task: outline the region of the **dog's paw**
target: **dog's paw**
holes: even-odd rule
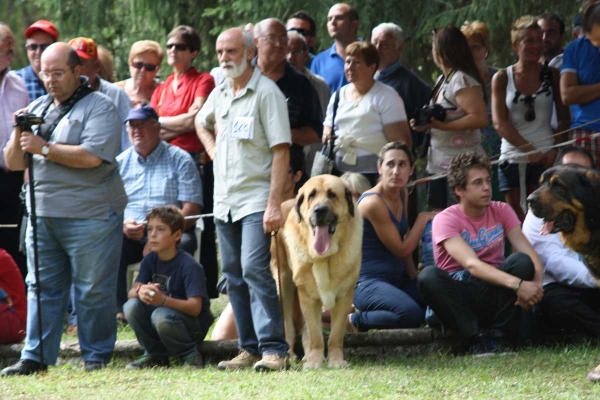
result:
[[[346,368],[350,366],[350,363],[347,361],[343,359],[341,360],[329,360],[328,365],[329,368],[335,368],[337,369]]]
[[[303,365],[303,369],[309,370],[310,369],[318,369],[322,368],[323,364],[323,362],[321,361],[306,361]]]

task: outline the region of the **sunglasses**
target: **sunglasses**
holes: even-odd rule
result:
[[[42,52],[48,47],[51,45],[49,44],[40,44],[40,45],[33,43],[35,44],[30,44],[25,46],[26,49],[34,52],[38,50],[38,48],[40,48]]]
[[[304,36],[312,36],[310,31],[306,29],[296,28],[289,28],[288,27],[287,32],[295,31]]]
[[[169,50],[174,47],[176,51],[184,51],[188,49],[188,46],[185,44],[181,43],[177,44],[171,43],[166,45],[166,48]]]
[[[147,64],[142,63],[144,62],[132,62],[130,65],[136,69],[141,70],[142,68],[149,72],[153,72],[157,70],[159,67],[159,65]]]
[[[524,104],[527,106],[527,110],[525,112],[524,117],[525,121],[530,122],[534,121],[536,117],[534,105],[535,98],[531,96],[525,96],[523,100]]]

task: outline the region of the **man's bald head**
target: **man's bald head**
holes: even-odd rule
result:
[[[254,30],[254,35],[256,39],[273,27],[277,27],[282,29],[286,32],[286,27],[284,23],[280,20],[275,18],[268,18],[261,21],[255,25]]]
[[[42,64],[46,58],[60,59],[65,60],[68,67],[74,67],[80,65],[80,60],[75,50],[66,43],[62,42],[56,42],[48,47],[42,55]]]
[[[48,92],[54,99],[56,103],[61,103],[70,98],[78,87],[81,85],[80,77],[80,61],[76,52],[66,43],[58,42],[49,46],[42,55],[41,60],[41,70],[40,75]]]

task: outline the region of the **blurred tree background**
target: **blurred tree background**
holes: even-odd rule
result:
[[[129,77],[127,62],[130,45],[138,40],[151,39],[164,45],[169,31],[177,25],[190,25],[200,33],[203,43],[201,53],[194,62],[197,68],[206,71],[217,65],[214,43],[219,33],[226,28],[257,22],[268,17],[276,17],[285,21],[294,11],[305,10],[317,21],[317,49],[322,50],[330,46],[332,42],[327,33],[326,22],[327,13],[333,2],[327,3],[315,0],[273,0],[269,1],[247,0],[0,0],[0,20],[8,24],[14,32],[18,49],[12,68],[17,69],[27,64],[23,33],[29,25],[39,19],[46,19],[54,22],[60,33],[60,40],[66,41],[77,36],[90,37],[113,53],[118,79]],[[564,18],[567,28],[566,41],[570,41],[573,17],[580,11],[581,1],[545,0],[358,0],[350,2],[358,11],[360,18],[359,37],[370,39],[371,29],[382,22],[395,22],[405,30],[406,41],[403,64],[419,73],[426,81],[432,82],[438,73],[431,58],[430,33],[433,28],[449,25],[460,25],[466,21],[479,20],[485,22],[491,30],[492,50],[488,64],[500,67],[508,66],[516,60],[510,44],[510,27],[518,17],[528,14],[535,15],[548,11],[556,12]],[[160,72],[163,79],[171,72],[165,61]]]

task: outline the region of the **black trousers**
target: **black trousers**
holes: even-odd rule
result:
[[[217,283],[219,276],[219,272],[217,258],[217,250],[214,217],[203,218],[204,225],[204,229],[201,236],[200,259],[199,261],[202,265],[205,271],[207,288],[209,298],[216,298],[220,295],[217,289]],[[203,188],[203,197],[204,205],[202,209],[202,214],[212,213],[214,200],[214,185],[213,162],[211,161],[207,163],[199,166]]]
[[[515,306],[516,296],[513,290],[489,284],[478,279],[467,281],[454,280],[447,272],[437,267],[427,267],[418,276],[419,287],[426,301],[439,319],[448,327],[456,330],[463,339],[469,339],[474,337],[483,329],[492,329],[501,331],[508,340],[518,341],[521,322],[521,307]],[[521,253],[514,253],[501,264],[498,269],[524,280],[532,280],[535,273],[533,264],[529,256]]]
[[[563,330],[578,332],[596,337],[600,337],[600,289],[586,288],[580,288],[564,285],[557,283],[551,283],[544,286],[544,296],[540,304],[540,312],[544,325],[554,331]]]
[[[24,278],[27,273],[26,257],[23,253],[19,251],[19,228],[22,221],[23,207],[19,196],[23,183],[24,171],[7,171],[0,167],[0,224],[5,225],[17,224],[18,228],[0,228],[0,248],[4,249],[12,256],[19,268]]]

